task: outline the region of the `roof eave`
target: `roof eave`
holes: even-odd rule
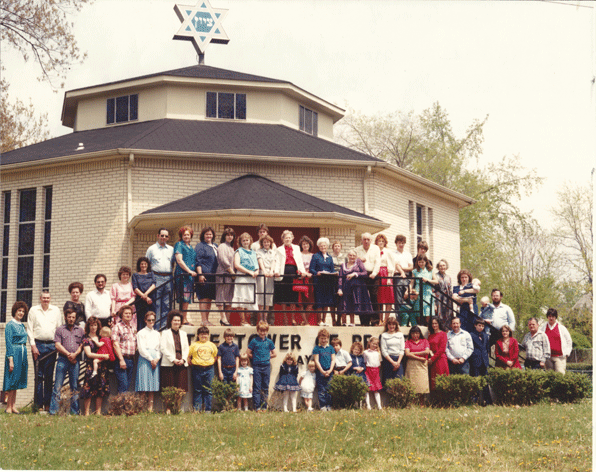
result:
[[[189,221],[206,220],[213,222],[221,221],[227,224],[253,224],[256,218],[266,220],[272,225],[279,226],[287,225],[296,226],[328,225],[355,226],[358,231],[378,232],[390,228],[389,224],[377,219],[344,214],[339,212],[311,212],[266,210],[260,209],[223,209],[219,210],[176,212],[167,212],[140,214],[133,217],[128,224],[128,229],[136,231],[155,230],[162,226],[170,224],[177,227],[181,226]]]

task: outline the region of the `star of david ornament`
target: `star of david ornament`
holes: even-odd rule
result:
[[[204,56],[205,50],[207,46],[210,42],[224,44],[228,43],[229,39],[221,24],[228,11],[227,9],[219,9],[213,8],[208,0],[199,0],[195,6],[181,5],[175,4],[174,9],[182,24],[180,28],[174,36],[174,40],[186,40],[191,41],[200,57]]]

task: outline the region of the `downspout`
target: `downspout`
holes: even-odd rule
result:
[[[369,166],[367,166],[365,174],[363,180],[363,213],[366,215],[370,214],[369,213],[368,196],[368,181],[370,176],[372,172],[372,168],[369,164]]]
[[[134,153],[129,153],[129,160],[127,170],[127,225],[131,221],[133,217],[132,202],[132,169],[134,165]],[[129,260],[129,264],[132,268],[133,264],[133,252],[134,232],[134,228],[131,228],[129,232],[128,249]]]

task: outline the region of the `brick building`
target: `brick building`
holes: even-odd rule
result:
[[[0,327],[10,315],[10,307],[18,298],[37,305],[41,289],[49,288],[55,305],[61,307],[68,298],[67,285],[75,280],[84,283],[85,293],[92,288],[94,274],[106,273],[109,286],[117,280],[117,269],[124,264],[132,266],[155,240],[158,227],[169,227],[172,245],[177,241],[177,229],[185,223],[195,228],[194,246],[201,228],[208,225],[215,227],[217,242],[225,225],[240,230],[248,229],[255,237],[257,224],[267,222],[278,245],[281,230],[291,228],[297,239],[303,234],[341,240],[345,249],[358,244],[361,232],[384,233],[392,245],[395,234],[406,234],[410,252],[414,252],[417,238],[429,241],[431,260],[448,259],[452,275],[459,270],[459,209],[472,203],[471,199],[376,158],[333,144],[333,125],[343,117],[343,110],[289,82],[199,65],[70,91],[65,94],[62,116],[63,125],[73,128],[73,133],[6,153],[1,158],[3,245],[0,291]],[[0,343],[4,344],[3,328]]]

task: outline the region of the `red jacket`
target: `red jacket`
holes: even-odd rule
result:
[[[507,368],[514,368],[521,369],[521,367],[518,359],[519,351],[519,346],[517,340],[511,336],[509,346],[509,351],[506,355],[503,351],[503,340],[502,338],[497,341],[495,347],[496,360],[495,365],[496,367]],[[507,367],[507,361],[515,361],[512,367]]]

